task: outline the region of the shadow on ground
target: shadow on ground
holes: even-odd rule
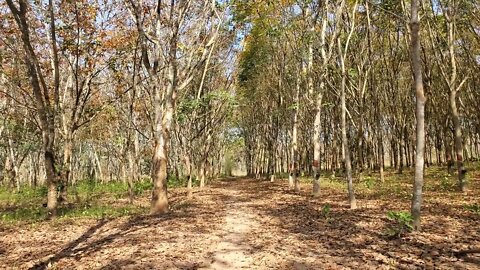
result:
[[[172,212],[162,216],[136,215],[128,217],[94,220],[82,223],[63,224],[43,223],[33,228],[13,228],[0,232],[0,264],[22,269],[46,269],[52,267],[63,269],[79,266],[88,269],[209,269],[223,262],[221,269],[230,269],[235,265],[230,261],[221,262],[215,261],[219,243],[228,243],[229,237],[238,233],[225,226],[227,218],[234,210],[237,215],[244,215],[255,225],[238,236],[233,244],[242,246],[242,252],[252,260],[249,269],[411,269],[437,268],[458,269],[478,269],[479,262],[477,254],[465,254],[459,257],[457,251],[480,247],[479,215],[466,211],[461,206],[469,202],[462,196],[454,194],[442,203],[427,193],[424,206],[423,232],[410,234],[401,239],[388,239],[383,233],[390,222],[385,218],[388,210],[405,210],[409,208],[409,201],[387,196],[372,197],[360,196],[360,209],[349,210],[345,191],[332,188],[323,188],[319,199],[309,195],[310,185],[301,185],[302,192],[294,192],[289,189],[286,182],[281,180],[273,182],[242,178],[217,181],[208,188],[195,191],[193,200],[184,200],[184,190],[172,194]],[[324,209],[329,204],[329,211]]]

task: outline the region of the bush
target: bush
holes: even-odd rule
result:
[[[368,176],[364,178],[364,183],[366,187],[366,188],[370,190],[371,189],[375,186],[376,182],[374,177],[372,177]]]
[[[322,215],[326,218],[328,218],[331,211],[331,206],[330,204],[326,204],[322,206]]]
[[[390,223],[387,229],[386,234],[389,238],[401,238],[407,233],[411,232],[413,229],[413,218],[409,212],[401,212],[389,211],[387,214],[387,218],[390,222]]]
[[[167,184],[168,188],[185,187],[187,182],[185,181],[187,180],[180,177],[178,178],[174,176],[176,175],[168,175]],[[192,180],[193,182],[193,179]]]

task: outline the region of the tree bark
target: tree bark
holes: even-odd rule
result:
[[[67,192],[68,186],[70,182],[72,165],[73,145],[73,134],[67,133],[65,139],[63,148],[64,150],[63,163],[62,178],[60,182],[59,197],[59,202],[62,202],[67,201]]]
[[[290,188],[294,188],[295,191],[299,191],[299,186],[297,174],[298,174],[298,163],[299,165],[298,158],[298,121],[299,107],[300,85],[300,74],[297,74],[296,89],[296,94],[294,102],[295,109],[294,114],[292,133],[291,160],[291,167],[289,180],[289,184]]]
[[[413,220],[413,226],[415,230],[421,230],[421,209],[423,198],[422,192],[424,180],[424,163],[425,141],[425,105],[426,101],[423,84],[421,60],[420,26],[418,10],[420,0],[412,0],[411,5],[411,20],[410,24],[411,34],[411,59],[416,97],[416,140],[415,173],[415,178],[413,188],[413,193],[411,209]]]
[[[7,4],[12,13],[21,33],[22,44],[25,52],[24,58],[33,93],[42,136],[45,170],[46,170],[48,195],[47,193],[47,209],[49,218],[55,217],[57,212],[57,192],[56,187],[58,175],[56,166],[55,153],[55,104],[52,105],[48,88],[41,70],[40,64],[33,48],[30,38],[30,31],[26,16],[28,5],[27,1],[23,0],[19,0],[19,6],[17,7],[12,0],[7,0]],[[54,82],[54,96],[56,102],[58,95],[58,61],[56,52],[55,29],[52,0],[49,1],[50,21],[50,36],[52,40],[52,47],[54,59],[53,64],[55,81]]]
[[[342,79],[341,86],[341,112],[342,146],[343,154],[342,154],[345,165],[346,173],[346,177],[348,189],[348,193],[350,208],[355,209],[357,208],[355,194],[354,195],[352,172],[352,165],[351,161],[349,145],[347,133],[346,112],[347,111],[346,104],[346,92],[347,74],[345,65],[345,61],[349,46],[349,43],[355,28],[355,15],[358,3],[356,0],[352,10],[353,17],[352,20],[352,24],[346,42],[344,49],[342,47],[340,36],[337,40],[338,45],[339,61],[340,66],[341,70]]]
[[[458,187],[461,192],[465,192],[467,189],[467,184],[465,180],[466,176],[466,170],[464,166],[463,155],[463,143],[462,128],[460,122],[460,118],[456,102],[457,92],[456,90],[452,90],[449,97],[450,103],[451,114],[454,126],[454,145],[456,157],[456,161],[458,177]]]

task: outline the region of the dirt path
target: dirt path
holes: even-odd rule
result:
[[[213,255],[214,262],[206,269],[226,269],[248,269],[253,263],[253,259],[251,255],[252,247],[247,238],[248,234],[252,232],[259,225],[255,222],[256,216],[248,213],[247,209],[243,207],[234,199],[238,197],[238,192],[233,192],[233,201],[228,202],[228,206],[226,208],[227,214],[224,225],[222,226],[221,231],[225,234],[214,250]]]
[[[236,179],[216,182],[209,187],[194,194],[195,198],[189,201],[185,200],[185,189],[171,190],[172,212],[161,217],[143,216],[133,216],[100,220],[65,220],[13,227],[0,227],[0,269],[242,269],[457,269],[479,269],[480,261],[476,255],[463,258],[455,258],[452,251],[480,246],[479,216],[458,210],[455,199],[448,200],[453,204],[432,207],[432,202],[426,199],[424,233],[414,234],[402,239],[388,240],[383,235],[387,221],[385,217],[386,209],[408,209],[408,200],[397,200],[393,205],[390,197],[366,198],[358,195],[362,207],[355,211],[349,210],[343,190],[323,189],[321,199],[313,199],[308,192],[311,186],[303,185],[300,193],[291,192],[283,180],[273,183],[248,179]],[[331,205],[331,211],[326,216],[322,209],[325,204]],[[139,202],[148,207],[148,196]]]

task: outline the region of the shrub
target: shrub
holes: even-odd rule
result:
[[[364,183],[368,190],[372,189],[375,185],[375,178],[367,176],[367,177],[364,178]]]
[[[328,217],[331,211],[331,206],[330,204],[326,204],[322,206],[322,214],[325,218],[329,218]]]
[[[388,212],[387,213],[387,218],[390,222],[389,226],[387,228],[386,235],[390,238],[401,238],[407,233],[411,232],[413,229],[413,218],[409,212],[400,212],[390,211]]]

